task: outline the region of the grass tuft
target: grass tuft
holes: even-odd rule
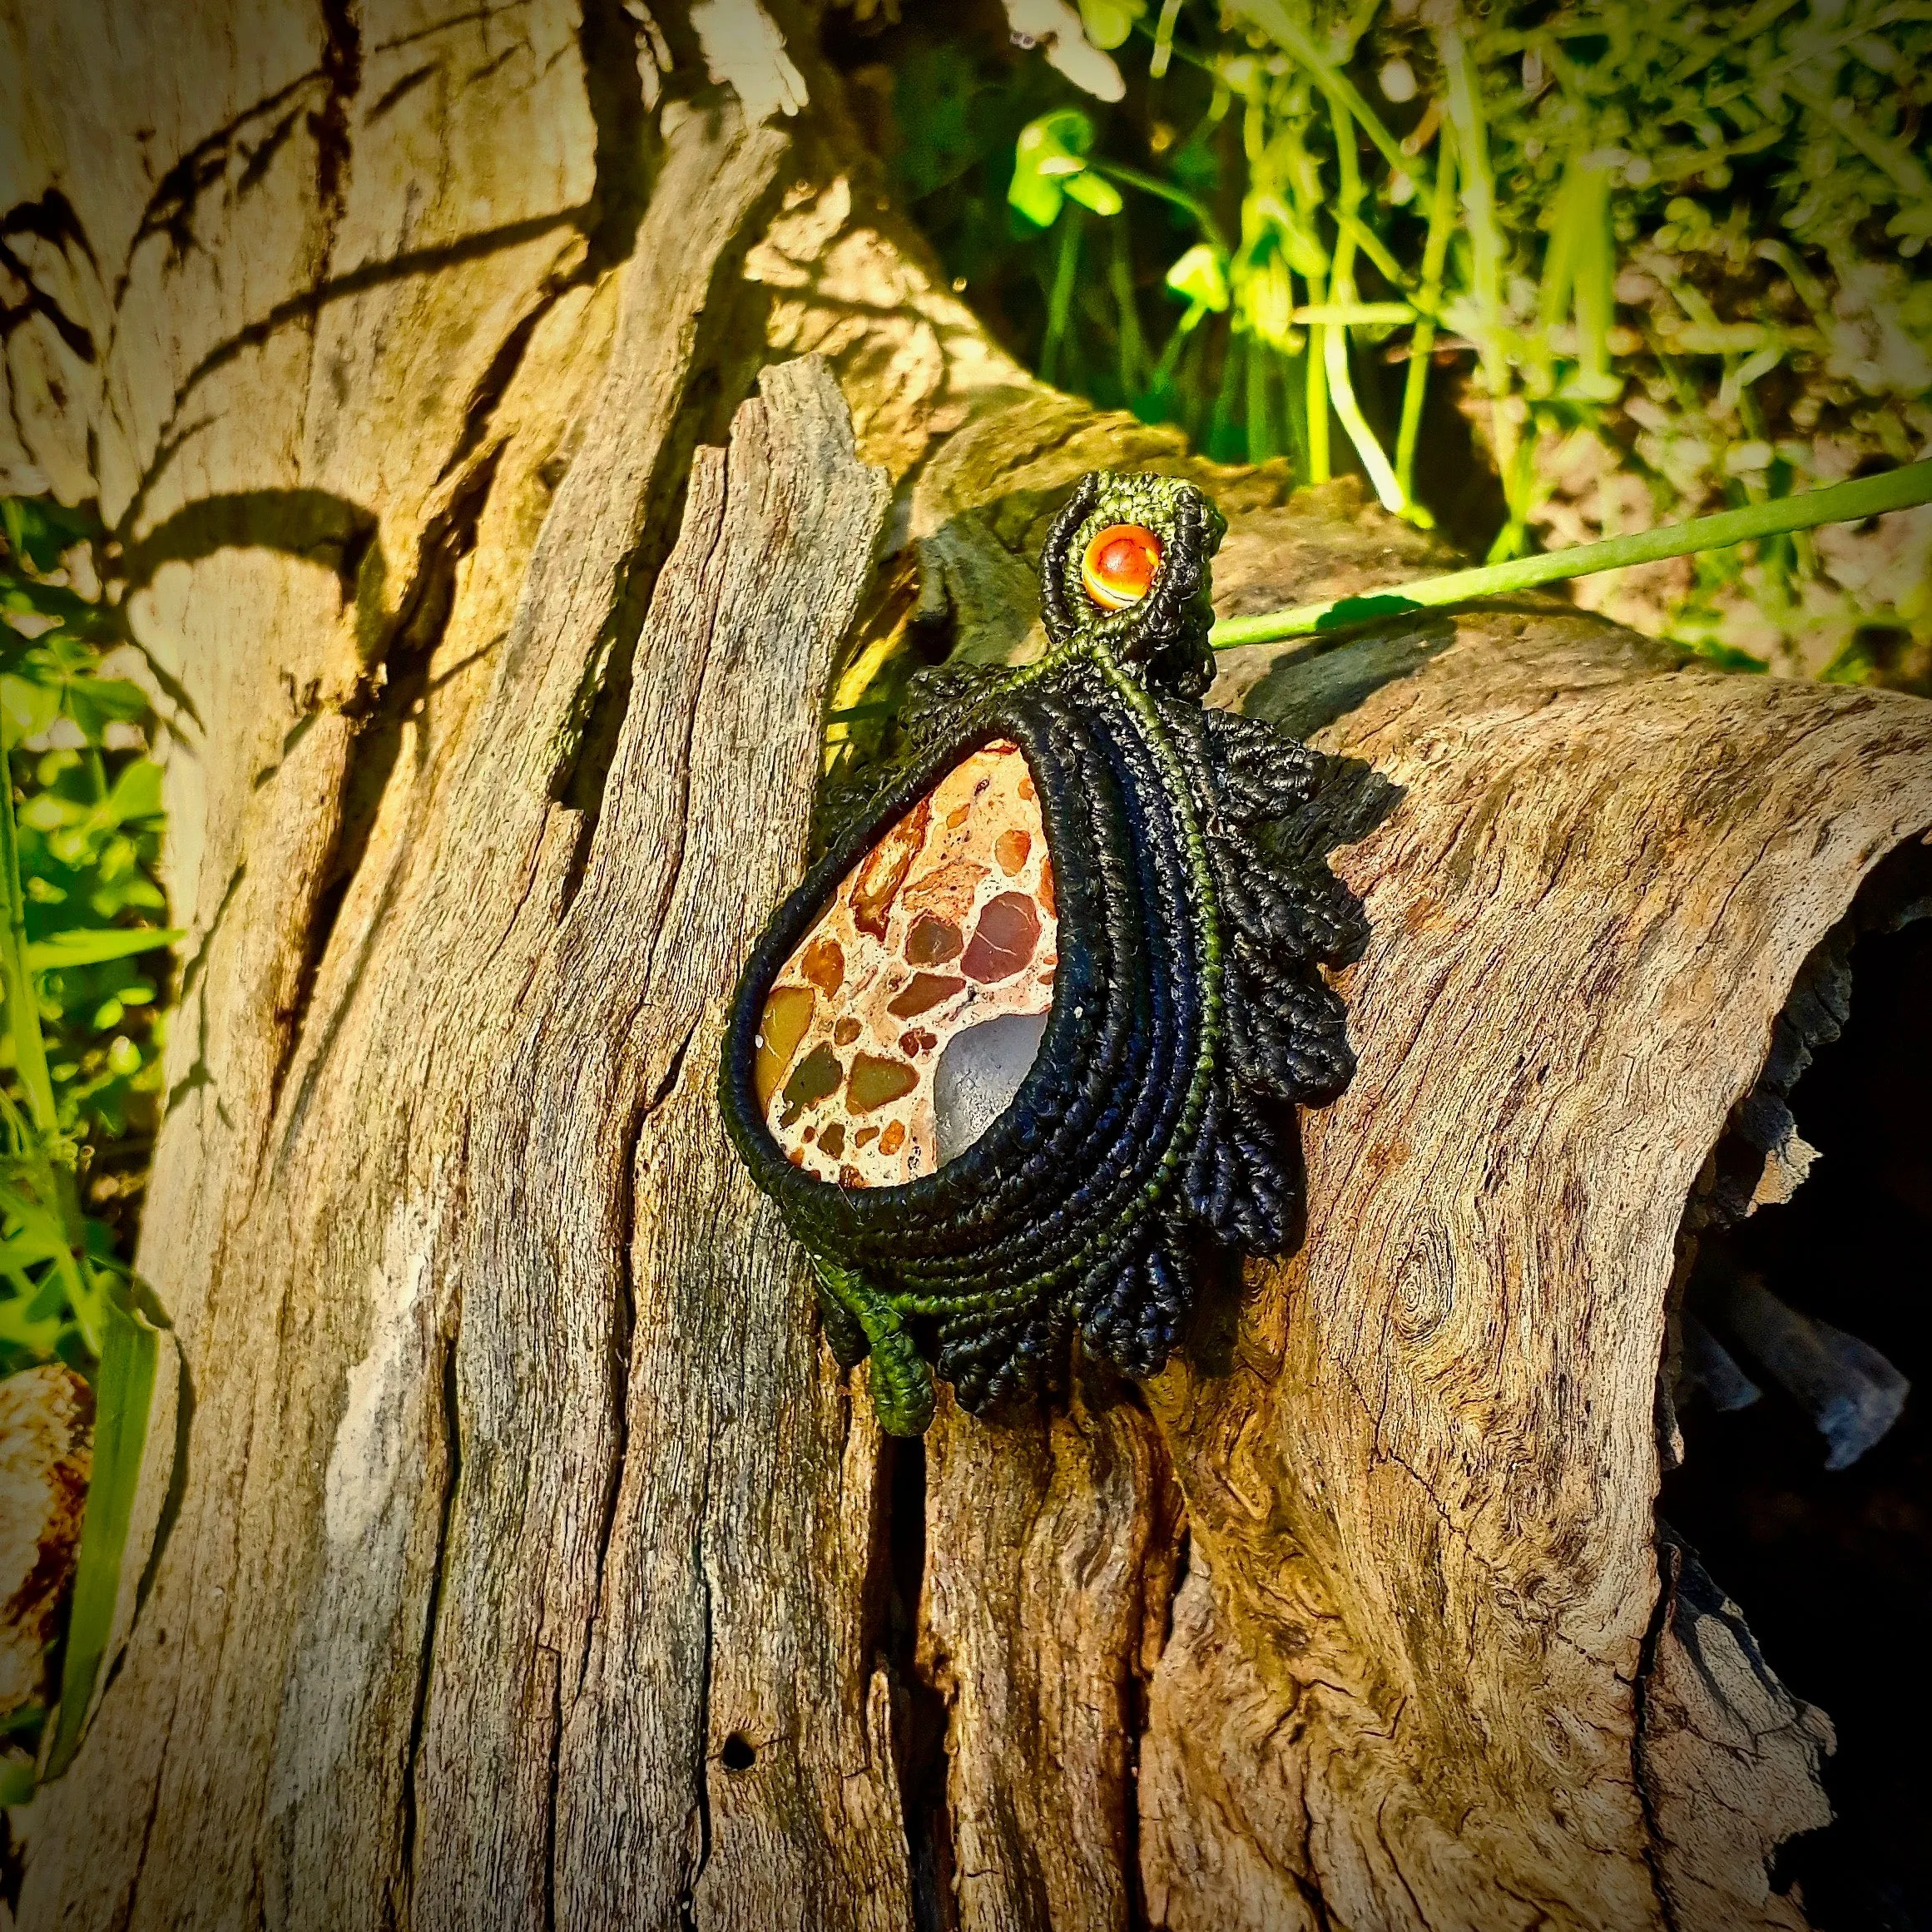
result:
[[[92,517],[43,498],[0,500],[0,735],[7,779],[0,791],[0,1375],[57,1360],[87,1376],[95,1392],[94,1454],[64,1656],[57,1736],[43,1736],[44,1715],[8,1738],[15,1747],[39,1744],[43,1775],[57,1775],[77,1746],[112,1621],[158,1355],[155,1302],[131,1273],[132,1229],[161,1102],[163,1005],[172,983],[169,949],[181,935],[157,924],[166,904],[156,875],[162,822],[160,766],[150,754],[156,724],[126,623],[117,552]],[[8,1756],[12,1803],[32,1791],[25,1757]]]
[[[830,32],[900,191],[989,325],[1033,369],[1099,404],[1181,425],[1206,455],[1231,463],[1286,458],[1303,482],[1356,469],[1385,504],[1496,562],[1768,503],[1913,461],[1932,449],[1932,9],[1902,0],[1794,0],[1661,7],[1635,0],[1112,0],[1081,12],[1125,83],[1117,103],[1082,96],[1040,50],[1016,49],[998,11],[836,9]],[[1660,560],[1579,587],[1579,599],[1720,661],[1932,690],[1932,513],[1870,531],[1841,530]]]

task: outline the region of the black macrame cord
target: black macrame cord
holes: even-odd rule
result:
[[[1359,904],[1320,861],[1284,859],[1257,833],[1306,809],[1331,775],[1330,761],[1272,726],[1198,703],[1212,677],[1208,563],[1226,527],[1204,493],[1177,478],[1095,473],[1083,478],[1052,527],[1039,567],[1048,655],[1031,666],[926,673],[904,721],[905,749],[773,919],[742,972],[723,1048],[720,1100],[733,1145],[815,1263],[828,1342],[847,1366],[870,1354],[874,1407],[889,1430],[918,1434],[931,1418],[934,1370],[975,1414],[1063,1389],[1072,1340],[1136,1376],[1153,1373],[1173,1350],[1216,1253],[1276,1255],[1291,1241],[1300,1199],[1294,1106],[1321,1104],[1342,1091],[1354,1069],[1341,1002],[1316,970],[1355,957],[1367,931]],[[963,758],[1001,738],[1018,745],[1033,778],[1056,884],[1059,957],[1047,1026],[1034,1062],[1006,1111],[957,1158],[900,1186],[845,1187],[793,1167],[765,1126],[753,1077],[764,1005],[780,971],[854,865]],[[1154,531],[1162,547],[1153,582],[1140,602],[1106,612],[1082,587],[1081,558],[1097,531],[1127,523]]]

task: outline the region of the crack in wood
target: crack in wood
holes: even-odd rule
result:
[[[392,1906],[394,1922],[403,1926],[409,1923],[409,1903],[415,1880],[416,1843],[419,1824],[417,1781],[433,1682],[436,1637],[450,1529],[462,1469],[462,1444],[454,1333],[443,1337],[440,1349],[439,1378],[445,1449],[442,1489],[409,1728],[404,1753],[404,1773],[400,1795],[401,1826],[396,1899]]]
[[[1645,1737],[1652,1717],[1650,1705],[1661,1652],[1674,1613],[1685,1551],[1660,1525],[1657,1546],[1657,1591],[1649,1623],[1645,1632],[1634,1688],[1635,1723],[1630,1742],[1631,1774],[1647,1829],[1643,1859],[1650,1875],[1664,1932],[1680,1932],[1676,1901],[1663,1863],[1665,1835],[1645,1765]]]
[[[636,1152],[645,1125],[662,1108],[680,1084],[697,1023],[694,1019],[677,1043],[661,1081],[635,1104],[621,1139],[631,1153],[623,1166],[623,1190],[615,1217],[618,1295],[612,1310],[611,1348],[614,1448],[606,1484],[602,1513],[594,1538],[595,1566],[587,1598],[593,1609],[578,1657],[572,1702],[583,1697],[596,1632],[596,1621],[603,1611],[606,1573],[630,1448],[629,1399],[632,1350],[638,1314],[632,1250],[636,1235]]]
[[[270,1087],[271,1112],[281,1113],[282,1085],[305,1047],[314,991],[344,904],[361,869],[387,790],[399,759],[405,726],[413,720],[421,730],[433,661],[454,612],[458,568],[473,552],[497,476],[503,447],[487,449],[424,528],[410,579],[358,696],[341,708],[356,723],[354,741],[341,771],[329,853],[319,868],[279,1059]],[[358,960],[333,1005],[285,1117],[280,1147],[284,1154],[302,1124],[310,1096],[355,993],[364,965],[373,952],[383,921],[371,919],[360,939]]]
[[[893,1440],[884,1448],[885,1494],[879,1537],[888,1598],[883,1647],[893,1669],[898,1708],[892,1740],[916,1932],[955,1932],[958,1920],[954,1882],[957,1857],[947,1793],[951,1776],[950,1710],[935,1681],[937,1665],[923,1667],[919,1652],[921,1594],[927,1560],[928,1463],[923,1439]]]
[[[618,565],[607,618],[588,659],[567,731],[567,745],[551,782],[551,796],[582,814],[587,832],[593,834],[602,809],[605,785],[630,699],[635,651],[650,614],[658,579],[686,513],[691,471],[700,448],[724,443],[731,422],[768,355],[742,280],[743,265],[762,223],[785,192],[785,173],[776,167],[746,206],[744,220],[711,268],[701,300],[696,305],[679,405],[667,421],[664,451],[639,510],[637,539]],[[567,909],[582,880],[578,869],[565,881],[564,904]],[[587,859],[588,838],[579,851]]]
[[[713,1588],[706,1558],[706,1533],[710,1526],[712,1472],[712,1451],[708,1443],[702,1459],[699,1495],[693,1520],[692,1572],[699,1598],[701,1617],[701,1637],[698,1659],[696,1707],[699,1717],[691,1741],[693,1811],[688,1821],[685,1870],[676,1900],[680,1932],[697,1932],[695,1896],[712,1856],[712,1823],[709,1783],[711,1762],[710,1737],[713,1720],[713,1680],[716,1637]]]

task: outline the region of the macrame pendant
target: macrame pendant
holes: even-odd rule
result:
[[[1165,1362],[1216,1253],[1278,1253],[1290,1242],[1299,1185],[1292,1106],[1332,1098],[1353,1070],[1340,1003],[1315,969],[1351,956],[1364,934],[1358,905],[1319,860],[1288,861],[1263,847],[1259,828],[1304,808],[1325,770],[1320,755],[1261,723],[1199,705],[1212,675],[1208,562],[1226,528],[1209,499],[1185,481],[1101,473],[1085,477],[1051,529],[1040,567],[1048,656],[1018,670],[934,671],[919,681],[905,755],[836,832],[830,850],[775,916],[741,978],[724,1051],[720,1097],[734,1145],[815,1261],[828,1341],[847,1366],[869,1355],[874,1405],[886,1430],[916,1434],[931,1419],[934,1368],[971,1411],[1060,1388],[1072,1341],[1138,1375]]]

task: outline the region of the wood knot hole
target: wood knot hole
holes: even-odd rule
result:
[[[726,1771],[736,1773],[749,1770],[755,1761],[755,1748],[741,1733],[734,1731],[725,1739],[721,1753],[721,1761]]]

